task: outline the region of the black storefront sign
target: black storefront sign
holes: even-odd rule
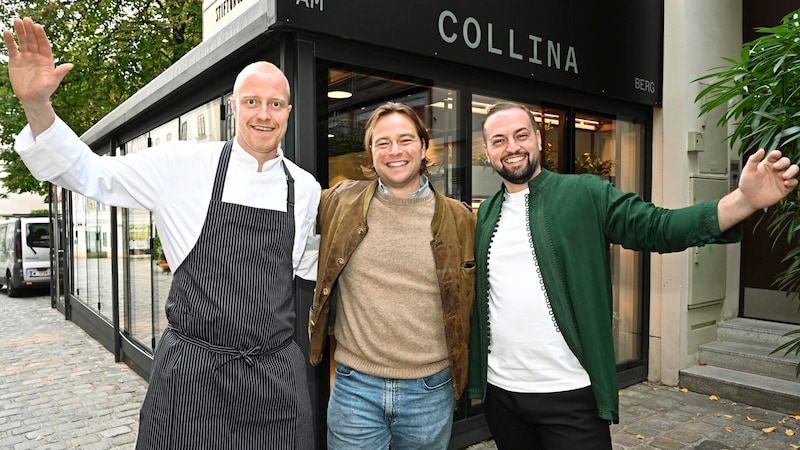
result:
[[[412,53],[512,74],[538,81],[652,106],[661,106],[662,98],[663,0],[620,0],[609,2],[582,0],[482,0],[408,0],[401,2],[370,0],[277,0],[277,23],[284,26],[326,34]]]

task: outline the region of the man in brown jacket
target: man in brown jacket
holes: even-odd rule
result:
[[[409,449],[446,449],[451,435],[454,401],[461,396],[467,381],[467,351],[475,282],[474,241],[475,215],[466,205],[433,191],[428,181],[426,153],[430,134],[414,110],[404,104],[388,103],[378,108],[367,121],[364,144],[372,165],[364,171],[373,181],[344,181],[322,193],[317,226],[321,237],[319,267],[314,301],[310,313],[311,363],[321,362],[328,333],[336,336],[336,372],[328,407],[328,449],[378,448]]]

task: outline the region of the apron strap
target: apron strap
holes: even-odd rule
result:
[[[225,177],[229,163],[233,144],[233,138],[225,143],[220,157],[214,182],[211,201],[215,201],[217,202],[221,201],[225,181]]]

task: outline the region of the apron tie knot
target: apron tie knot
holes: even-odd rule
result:
[[[239,350],[239,354],[231,360],[239,359],[243,359],[251,368],[254,364],[253,356],[257,356],[261,354],[262,346],[256,346],[245,351]]]
[[[167,327],[178,339],[192,345],[206,350],[212,353],[226,357],[223,361],[214,367],[214,371],[233,361],[242,360],[250,367],[255,366],[255,358],[270,355],[282,350],[290,345],[294,341],[288,340],[273,348],[265,350],[261,344],[244,350],[236,348],[220,346],[209,343],[198,338],[189,336],[179,331],[176,326],[171,324]]]

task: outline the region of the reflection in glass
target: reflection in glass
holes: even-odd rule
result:
[[[73,193],[73,220],[74,226],[73,247],[75,252],[74,261],[74,266],[76,273],[74,292],[78,300],[110,321],[112,308],[111,303],[113,299],[111,292],[110,225],[110,210],[108,206],[80,195]]]
[[[74,264],[75,278],[73,288],[73,292],[79,302],[89,305],[86,295],[88,291],[87,249],[86,236],[86,218],[88,203],[89,199],[78,194],[72,194],[73,199],[72,218],[74,229],[72,237],[71,235],[74,254]]]
[[[611,250],[611,264],[613,280],[614,308],[614,334],[616,354],[618,367],[625,368],[641,364],[644,340],[642,319],[643,313],[642,271],[644,256],[642,252],[635,252],[615,244]],[[610,131],[606,131],[608,144],[604,145],[607,149],[605,153],[600,153],[602,159],[611,159],[612,155],[615,161],[610,179],[620,189],[627,192],[635,192],[642,195],[644,190],[643,160],[645,140],[645,129],[643,123],[618,117],[610,123]]]
[[[198,142],[205,142],[218,141],[222,140],[220,126],[209,126],[212,124],[221,124],[220,110],[221,100],[216,99],[212,101],[181,115],[180,120],[180,139]]]
[[[594,116],[578,113],[575,118],[575,173],[581,174],[586,173],[597,175],[614,183],[615,166],[619,158],[617,154],[616,129],[615,120],[595,115]]]
[[[120,254],[122,259],[120,266],[123,272],[124,288],[125,296],[121,298],[121,303],[127,304],[127,315],[124,321],[125,331],[135,340],[147,347],[151,346],[153,339],[153,319],[151,277],[153,261],[151,257],[151,220],[149,211],[133,209],[122,209],[123,221],[127,231],[125,235],[126,251]],[[125,154],[132,154],[147,148],[147,135],[142,135],[125,144],[124,150]]]

